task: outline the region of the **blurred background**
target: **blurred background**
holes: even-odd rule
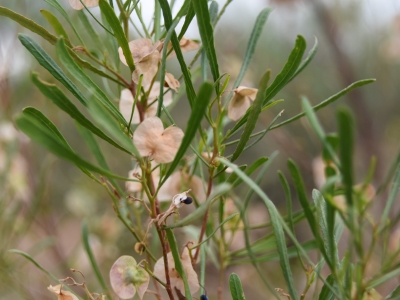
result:
[[[317,104],[357,80],[376,77],[376,82],[353,91],[331,105],[317,112],[320,121],[327,132],[334,132],[336,128],[335,108],[340,105],[349,106],[355,115],[357,144],[355,152],[357,179],[361,182],[367,170],[371,156],[378,158],[377,169],[373,182],[377,187],[391,166],[400,148],[400,2],[396,0],[251,0],[247,1],[233,0],[215,29],[215,41],[221,72],[230,74],[233,82],[238,74],[253,24],[261,9],[268,6],[274,7],[264,29],[250,67],[243,82],[246,86],[257,87],[260,77],[267,69],[271,69],[273,78],[281,70],[299,33],[306,38],[310,50],[316,37],[319,43],[319,50],[310,65],[275,98],[286,100],[263,114],[257,128],[261,131],[284,108],[280,122],[301,112],[300,95],[308,96],[312,104]],[[92,272],[81,242],[81,224],[85,219],[91,232],[90,242],[105,278],[112,264],[120,255],[133,253],[134,241],[116,217],[107,194],[73,165],[57,158],[18,132],[13,125],[13,119],[25,106],[33,106],[41,110],[54,122],[77,152],[91,160],[91,154],[76,131],[73,121],[46,99],[30,81],[30,71],[36,71],[46,81],[55,82],[19,42],[17,33],[28,33],[56,60],[54,47],[9,19],[0,16],[0,299],[54,299],[46,289],[50,282],[48,277],[26,260],[6,251],[13,248],[27,252],[59,278],[70,276],[69,267],[78,268],[90,279]],[[279,153],[262,182],[262,187],[282,212],[285,213],[284,195],[276,172],[279,168],[287,174],[286,161],[290,157],[300,165],[309,192],[319,184],[312,166],[317,166],[321,150],[320,143],[306,120],[300,120],[272,131],[255,147],[247,151],[237,164],[253,162],[255,157],[271,155],[277,149]],[[40,13],[40,9],[50,10],[58,16],[57,12],[43,0],[0,0],[0,4],[29,18],[51,31],[50,27]],[[235,266],[228,269],[228,273],[235,271],[240,276],[249,299],[266,299],[267,291],[251,266]],[[102,144],[108,161],[114,172],[123,176],[128,173],[129,158],[115,155],[112,148]],[[283,287],[278,262],[265,264],[265,269],[274,287]],[[184,127],[187,120],[188,105],[183,100],[181,105],[173,107],[172,114],[178,125]],[[265,208],[260,210],[261,202],[254,198],[252,207],[255,224],[269,219]],[[153,1],[142,1],[146,25],[150,24],[153,12]],[[68,10],[83,36],[88,37],[85,29],[65,0],[58,0]],[[179,66],[173,58],[167,67],[176,77],[180,76]],[[199,39],[198,29],[193,24],[186,35],[189,39]],[[394,281],[377,289],[384,295],[399,283]],[[207,288],[210,299],[214,299],[216,286],[210,278]],[[119,90],[111,84],[109,97],[119,99]],[[310,236],[307,228],[299,231],[300,240],[307,240]],[[296,284],[301,289],[306,281],[302,273]],[[194,57],[192,52],[185,55],[188,62]],[[92,280],[88,286],[96,289],[96,281]],[[243,247],[243,240],[238,237],[238,248]],[[96,27],[101,37],[106,38],[100,27]],[[99,8],[93,8],[92,12],[99,16]],[[220,9],[226,2],[218,0]],[[176,9],[184,1],[176,1]],[[94,75],[99,85],[104,83]],[[297,261],[293,260],[295,275]],[[131,39],[137,38],[132,30]],[[208,271],[214,269],[210,263]]]

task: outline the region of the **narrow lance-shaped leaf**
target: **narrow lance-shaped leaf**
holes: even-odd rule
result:
[[[301,63],[296,71],[293,75],[290,81],[292,80],[307,67],[314,57],[318,49],[318,41],[316,37],[315,36],[315,41],[314,45],[310,51],[309,51],[308,55]]]
[[[58,138],[59,141],[68,149],[72,152],[73,152],[73,150],[59,130],[56,127],[43,113],[36,109],[32,107],[28,107],[24,109],[23,114],[28,117],[35,119],[37,121],[49,131]],[[81,166],[78,166],[81,170],[84,173],[89,177],[95,180],[97,179],[88,171],[88,170]]]
[[[0,6],[0,16],[4,16],[10,18],[18,23],[22,26],[39,35],[49,42],[53,45],[58,41],[57,37],[53,35],[44,28],[31,20],[8,9]],[[95,73],[101,76],[109,79],[119,84],[122,84],[101,70],[95,67],[88,62],[82,59],[78,56],[71,50],[70,50],[73,57],[76,62],[80,65],[85,68],[90,70]]]
[[[76,126],[79,133],[81,135],[85,142],[88,146],[93,154],[96,160],[103,169],[110,171],[110,169],[105,158],[99,145],[95,137],[90,130],[76,122]],[[118,192],[120,195],[124,195],[125,192],[117,182],[112,178],[108,178],[109,181]]]
[[[335,299],[335,295],[332,292],[330,288],[326,285],[325,284],[322,288],[318,298],[318,300],[333,300]],[[333,286],[335,284],[335,280],[332,274],[330,274],[327,278],[326,280],[329,284]]]
[[[186,299],[191,300],[192,298],[187,278],[180,256],[179,249],[174,235],[171,229],[166,229],[167,238],[171,249],[172,254],[175,264],[176,271],[178,272],[184,283],[185,293],[185,295]]]
[[[137,149],[133,143],[131,138],[126,135],[123,131],[120,126],[115,119],[111,117],[110,112],[102,105],[97,101],[89,101],[89,111],[93,119],[103,128],[110,133],[113,138],[123,147],[129,151],[134,154],[137,159],[142,159]]]
[[[335,151],[328,139],[326,137],[324,130],[319,122],[317,117],[310,104],[307,98],[303,96],[302,99],[302,106],[304,111],[311,126],[323,144],[324,148],[324,150],[328,151],[329,155],[336,165],[340,168],[340,164],[338,160],[337,159]]]
[[[182,71],[185,83],[187,96],[192,108],[196,98],[196,95],[191,78],[191,76],[184,60],[180,46],[179,41],[175,32],[171,36],[171,42]],[[167,0],[158,0],[160,4],[163,14],[165,26],[167,30],[169,30],[173,22],[171,10],[169,4]]]
[[[253,173],[260,167],[266,163],[270,161],[269,157],[261,157],[259,158],[247,168],[244,171],[244,173],[248,176],[249,176]],[[242,182],[242,179],[238,178],[238,179],[234,181],[233,186],[235,187],[239,186]],[[232,175],[235,174],[237,179],[237,175],[234,173],[232,173]]]
[[[337,114],[338,125],[339,129],[339,149],[341,165],[341,169],[345,191],[346,199],[349,207],[353,207],[353,194],[352,190],[353,184],[353,157],[354,129],[354,123],[351,115],[349,111],[342,109],[340,109]]]
[[[400,190],[400,162],[397,166],[396,172],[389,195],[388,199],[385,206],[384,210],[382,214],[381,222],[380,227],[383,228],[386,224],[389,213],[395,201],[396,197]]]
[[[243,291],[240,279],[237,274],[233,273],[230,276],[229,280],[229,284],[232,297],[233,300],[245,300],[245,298],[244,291]]]
[[[7,8],[0,6],[0,16],[4,16],[16,22],[22,26],[39,35],[48,41],[52,44],[53,44],[57,41],[57,37],[53,35],[49,32],[43,27],[31,20]]]
[[[87,99],[71,80],[69,79],[63,71],[45,51],[33,40],[28,36],[23,34],[19,34],[18,37],[21,42],[30,53],[34,56],[41,66],[43,66],[47,70],[75,96],[83,105],[87,106]]]
[[[330,234],[330,227],[334,228],[334,224],[328,226],[327,205],[328,205],[322,194],[318,190],[314,189],[312,193],[312,197],[314,201],[317,213],[319,226],[320,226],[325,249],[330,260],[334,268],[338,268],[338,257],[337,246],[334,234]]]
[[[239,142],[232,156],[231,161],[235,161],[240,155],[243,151],[246,145],[249,140],[258,120],[262,107],[265,95],[270,77],[270,71],[268,70],[263,76],[260,82],[256,98],[253,104],[250,109],[249,120],[246,124],[243,132]]]
[[[61,36],[69,40],[68,34],[67,33],[58,19],[49,11],[42,9],[44,10],[40,10],[40,11],[43,16],[49,23],[51,25],[58,36]]]
[[[126,127],[128,126],[126,120],[115,106],[108,98],[105,94],[92,80],[88,75],[84,73],[82,69],[77,65],[69,54],[63,39],[60,39],[56,45],[56,50],[59,57],[64,66],[70,73],[73,76],[97,99],[109,110],[116,119]]]
[[[100,0],[99,3],[100,8],[106,19],[108,23],[112,29],[120,47],[121,47],[123,53],[127,63],[132,73],[135,69],[134,63],[132,55],[130,51],[129,45],[125,35],[118,18],[115,14],[113,9],[106,0]]]
[[[76,28],[76,27],[72,21],[71,20],[68,14],[58,1],[59,0],[43,0],[45,1],[52,6],[58,10],[61,15],[65,18],[73,30],[75,34],[78,38],[82,45],[84,46],[84,42]]]
[[[33,140],[41,145],[56,155],[69,161],[73,163],[79,167],[92,171],[105,176],[124,180],[128,180],[127,178],[116,175],[108,171],[98,167],[88,162],[83,159],[78,155],[71,151],[65,144],[61,142],[59,138],[46,127],[42,125],[42,122],[25,113],[23,113],[15,119],[16,124],[18,128]],[[52,122],[47,119],[47,122]]]
[[[188,148],[190,144],[194,137],[197,130],[200,125],[209,102],[212,94],[213,87],[211,83],[206,82],[201,86],[199,91],[198,96],[194,104],[193,109],[189,118],[187,127],[185,133],[184,137],[176,155],[167,172],[162,181],[163,184],[167,178],[171,175]]]
[[[104,279],[101,273],[98,265],[91,248],[89,242],[89,235],[88,228],[86,222],[82,222],[82,239],[85,250],[88,256],[93,270],[103,290],[103,292],[107,294],[107,287]],[[110,299],[109,296],[106,298]]]
[[[243,79],[252,60],[258,41],[270,12],[272,11],[272,8],[264,8],[259,14],[253,27],[250,37],[243,60],[242,65],[236,80],[233,86],[233,90],[239,86]],[[231,99],[233,92],[231,92],[227,99]]]
[[[32,80],[34,84],[38,87],[41,92],[57,106],[68,114],[80,124],[95,134],[115,147],[131,155],[130,151],[122,147],[109,137],[101,130],[82,114],[79,110],[65,95],[58,87],[52,84],[43,81],[39,79],[37,73],[32,73]]]
[[[162,53],[162,57],[160,69],[160,82],[162,83],[165,81],[166,69],[166,61],[168,53],[168,47],[164,46],[163,49]],[[157,115],[159,118],[161,115],[161,110],[163,103],[164,89],[164,85],[165,84],[160,84],[160,93],[158,98]],[[167,45],[169,44],[171,37],[174,32],[175,28],[180,20],[175,20],[168,31],[164,41],[164,45]]]
[[[207,0],[199,0],[195,1],[192,1],[193,8],[197,17],[197,21],[200,33],[202,44],[205,50],[210,66],[211,72],[213,76],[214,82],[216,82],[220,76],[218,63],[215,48],[213,27],[211,23],[210,13],[208,8],[208,4]],[[219,94],[219,90],[220,88],[219,84],[216,84],[215,87],[217,95]]]
[[[377,80],[373,79],[366,79],[364,80],[356,81],[344,89],[328,98],[327,99],[312,107],[312,108],[315,112],[333,102],[339,99],[346,94],[352,90],[358,87],[375,82]],[[305,112],[302,112],[293,117],[278,124],[272,127],[271,130],[277,128],[295,121],[305,116]]]
[[[219,161],[223,164],[227,166],[232,168],[235,173],[237,173],[240,178],[259,195],[264,202],[268,210],[276,239],[277,243],[277,249],[280,256],[280,263],[283,274],[287,284],[288,284],[289,293],[293,300],[297,300],[298,298],[297,292],[294,283],[289,261],[288,254],[284,232],[283,230],[284,222],[278,212],[274,204],[255,182],[253,181],[241,171],[231,162],[224,158],[220,158]],[[296,245],[301,246],[297,242]]]
[[[289,159],[288,162],[288,167],[294,182],[299,201],[303,209],[308,222],[312,232],[316,240],[320,250],[323,256],[330,267],[332,267],[332,262],[324,248],[324,243],[321,237],[318,224],[312,210],[306,193],[304,184],[299,170],[297,166],[293,161]]]
[[[295,45],[289,56],[289,57],[285,65],[281,71],[276,77],[265,93],[265,97],[263,101],[263,107],[267,106],[269,101],[285,86],[290,82],[293,75],[294,75],[300,64],[306,48],[306,43],[305,38],[298,34]],[[245,115],[241,118],[231,131],[230,135],[234,134],[248,119],[249,115],[249,111],[247,111]]]
[[[189,27],[189,26],[194,18],[195,14],[194,9],[192,3],[192,1],[184,1],[187,2],[191,5],[190,6],[187,13],[185,17],[185,20],[181,30],[178,37],[178,40],[181,40],[184,35]]]

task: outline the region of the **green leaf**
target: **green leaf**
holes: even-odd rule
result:
[[[162,181],[163,184],[178,165],[194,137],[197,130],[200,125],[209,102],[212,94],[213,87],[211,83],[206,82],[201,85],[198,96],[195,102],[188,121],[184,137],[173,162],[172,163]]]
[[[229,264],[231,265],[244,264],[247,264],[251,262],[258,262],[275,261],[280,259],[280,254],[276,251],[274,252],[257,256],[252,260],[247,258],[234,260]],[[317,244],[315,240],[311,240],[300,244],[304,250],[309,251],[316,250],[317,248]],[[288,248],[288,257],[291,258],[298,256],[298,252],[299,252],[296,246],[293,246]],[[276,249],[276,241],[274,240],[270,240],[270,243],[263,253],[264,253],[269,250]],[[247,250],[246,253],[247,255]]]
[[[73,151],[69,144],[56,127],[47,117],[38,110],[32,107],[28,107],[24,109],[24,115],[28,117],[30,117],[40,122],[42,126],[43,126],[53,134],[56,135],[60,142],[72,152],[74,152]],[[84,173],[91,178],[95,180],[97,180],[90,172],[83,167],[78,166],[81,170]]]
[[[293,75],[290,81],[292,80],[307,67],[314,57],[318,49],[318,41],[316,37],[315,36],[315,41],[314,45],[310,51],[309,52],[307,57],[301,63],[296,71]]]
[[[268,88],[266,92],[264,102],[264,106],[267,105],[270,100],[285,86],[289,83],[299,67],[306,48],[306,43],[305,38],[298,34],[296,41],[295,46],[290,55],[287,62],[281,72],[277,76],[272,83]]]
[[[260,167],[266,163],[270,161],[269,157],[260,157],[243,172],[248,176],[249,176],[253,173]],[[233,187],[237,187],[238,186],[242,183],[242,179],[240,178],[239,178],[233,183]]]
[[[332,266],[335,268],[339,267],[338,264],[338,255],[337,246],[334,234],[330,234],[330,228],[334,229],[334,224],[328,225],[329,220],[328,219],[328,210],[327,206],[329,205],[326,201],[323,196],[318,190],[314,189],[312,193],[312,197],[314,201],[317,213],[319,226],[321,230],[322,238],[324,243],[324,247],[329,258],[330,262],[332,262]]]
[[[138,159],[141,157],[138,151],[134,145],[132,139],[126,135],[120,125],[116,121],[116,120],[112,118],[109,111],[104,108],[98,101],[89,101],[89,111],[93,119],[103,128],[114,137],[118,144],[119,144],[126,149],[131,153]]]
[[[251,35],[248,43],[240,71],[234,84],[233,89],[238,87],[242,81],[252,60],[259,38],[261,35],[264,26],[268,17],[272,10],[272,8],[264,8],[259,14],[253,27]],[[233,92],[231,92],[227,99],[231,99]]]
[[[196,94],[191,80],[191,76],[184,60],[180,46],[179,41],[175,32],[172,35],[171,42],[182,71],[185,83],[187,96],[191,107],[193,107],[196,98]],[[167,0],[159,0],[160,5],[163,13],[164,21],[166,29],[169,30],[173,23],[171,11],[169,4]]]
[[[51,127],[55,127],[54,124],[38,111],[45,119],[45,121],[39,119],[38,115],[35,116],[29,113],[30,110],[36,110],[33,108],[26,108],[21,115],[18,116],[15,121],[18,128],[33,140],[54,154],[73,163],[80,168],[86,169],[108,177],[125,180],[129,180],[129,179],[114,174],[108,171],[98,167],[86,161],[76,154],[64,143],[60,139],[60,137],[43,124],[46,123],[51,123]]]
[[[39,79],[37,73],[32,73],[32,80],[34,84],[38,87],[41,92],[57,106],[64,111],[80,124],[95,134],[115,147],[131,155],[130,151],[122,147],[105,134],[79,111],[79,110],[65,95],[58,87],[52,84],[43,81]]]
[[[319,122],[314,111],[313,110],[307,98],[306,97],[302,97],[302,105],[308,120],[311,126],[312,127],[323,144],[324,148],[330,155],[335,164],[338,166],[340,165],[336,157],[336,154],[322,127]]]
[[[399,299],[400,297],[400,285],[399,285],[384,299],[387,300],[392,300]]]
[[[191,0],[185,2],[189,3],[190,6],[186,15],[184,23],[178,37],[178,40],[181,40],[191,23],[195,15],[194,9]]]
[[[74,24],[71,20],[69,16],[63,7],[59,4],[58,0],[43,0],[45,1],[52,6],[58,10],[61,15],[65,18],[73,30],[75,34],[78,38],[84,47],[84,43],[81,37]]]
[[[174,235],[171,229],[166,229],[166,233],[167,237],[171,250],[172,255],[175,263],[175,268],[178,273],[184,282],[185,294],[186,299],[191,300],[192,298],[191,293],[184,268],[180,258],[180,255],[177,243]]]
[[[160,82],[165,82],[166,68],[166,61],[168,53],[168,47],[163,47],[161,63],[160,69],[159,74],[160,72]],[[161,109],[163,104],[164,88],[164,84],[160,84],[160,91],[158,99],[157,113],[157,117],[161,117]],[[174,32],[175,28],[179,22],[179,19],[176,19],[171,26],[168,31],[164,41],[164,45],[169,45],[169,44],[171,37]]]
[[[61,36],[68,40],[70,40],[69,39],[68,35],[60,22],[55,16],[54,14],[53,14],[49,11],[42,9],[40,11],[43,16],[49,23],[51,25],[58,36]]]
[[[131,72],[133,72],[135,69],[133,58],[129,46],[128,42],[125,35],[118,18],[115,14],[113,9],[106,0],[100,0],[99,3],[100,8],[106,19],[108,23],[112,29],[120,47],[121,47],[123,53]]]
[[[341,166],[341,170],[343,181],[346,199],[348,204],[350,208],[353,207],[353,161],[354,127],[354,122],[351,114],[348,110],[340,109],[337,113],[338,126],[339,138],[339,151]]]
[[[278,212],[274,204],[255,182],[249,178],[246,174],[239,170],[239,168],[225,158],[220,158],[219,161],[226,166],[231,167],[235,173],[237,173],[239,177],[243,179],[243,180],[253,191],[259,195],[264,202],[268,210],[276,239],[277,243],[277,250],[280,256],[280,263],[283,274],[289,289],[289,293],[294,300],[297,300],[298,298],[297,292],[294,283],[289,261],[288,254],[285,237],[283,229],[284,222]]]
[[[191,213],[181,220],[167,227],[168,228],[173,228],[182,227],[188,225],[192,225],[194,221],[202,217],[212,204],[231,189],[231,185],[224,183],[219,185],[212,190],[211,194],[206,201],[201,204],[195,211]]]
[[[27,259],[31,262],[39,269],[45,273],[52,279],[58,283],[59,283],[59,279],[49,271],[47,270],[33,258],[27,253],[16,249],[10,249],[12,250],[8,250],[8,252],[20,255]]]
[[[232,184],[238,179],[238,175],[236,173],[232,173],[228,178],[226,181],[228,184]],[[241,171],[243,171],[247,168],[247,164],[245,164],[238,167]]]
[[[76,122],[76,126],[79,133],[82,137],[86,143],[88,145],[96,160],[102,168],[109,170],[109,167],[105,158],[94,136],[90,130],[83,126],[78,122]]]
[[[239,142],[232,156],[231,161],[235,161],[240,155],[243,151],[255,127],[262,109],[264,99],[270,77],[270,70],[268,70],[263,76],[260,81],[257,95],[255,100],[253,104],[248,111],[250,110],[249,115],[249,120],[246,124],[244,130],[242,134]]]
[[[328,265],[332,268],[332,262],[325,251],[324,244],[319,231],[317,222],[310,205],[308,199],[303,181],[299,170],[297,166],[293,161],[289,159],[288,162],[288,166],[289,170],[294,182],[299,201],[303,209],[311,230],[317,242],[319,248]]]
[[[218,63],[215,49],[213,28],[210,17],[207,0],[198,0],[196,1],[192,1],[193,8],[197,17],[197,21],[201,38],[202,44],[205,50],[210,66],[211,72],[213,76],[214,82],[216,82],[220,76]],[[218,96],[220,87],[218,83],[216,86],[215,84],[216,93]]]
[[[89,147],[95,158],[101,167],[106,170],[110,171],[110,169],[104,156],[97,141],[91,131],[81,125],[77,122],[76,121],[76,126],[78,130],[78,131],[84,140],[85,142]],[[125,194],[125,192],[121,187],[114,179],[109,177],[108,179],[109,181],[114,187],[118,192],[121,196]]]
[[[93,270],[102,288],[102,292],[106,294],[107,295],[108,294],[108,290],[105,282],[99,268],[89,243],[89,234],[87,225],[85,221],[82,224],[82,239],[84,247],[89,259]]]
[[[232,297],[233,300],[245,300],[245,296],[244,293],[240,279],[237,274],[233,273],[230,276],[229,280],[229,284]]]
[[[112,114],[116,119],[126,127],[128,126],[126,120],[115,106],[108,98],[105,94],[92,80],[89,76],[85,74],[81,68],[74,62],[72,58],[69,54],[64,42],[61,38],[56,45],[56,51],[60,59],[64,66],[74,78],[75,78],[86,88],[87,88],[91,95],[100,101]]]
[[[57,37],[53,35],[44,28],[37,24],[31,20],[8,9],[0,6],[0,15],[7,17],[15,21],[24,27],[41,36],[53,45],[58,41]],[[71,50],[69,51],[77,63],[83,67],[88,69],[97,74],[101,76],[109,79],[119,84],[122,84],[107,74],[95,67],[88,62],[82,59],[78,56]]]
[[[212,238],[212,237],[218,230],[221,227],[227,222],[238,215],[238,213],[236,213],[231,215],[219,224],[211,234],[206,237],[208,238],[205,239],[200,243],[190,248],[191,250],[196,248],[207,242],[208,240]]]
[[[385,274],[382,274],[374,278],[367,283],[366,288],[369,289],[374,288],[388,281],[393,278],[398,277],[400,274],[400,267],[397,263],[397,268],[390,272]]]
[[[285,86],[290,82],[292,78],[299,66],[306,48],[306,42],[304,38],[300,35],[298,35],[295,45],[285,65],[280,73],[276,77],[265,93],[265,97],[263,101],[263,107],[265,107],[274,96]],[[249,115],[249,111],[247,111],[245,115],[240,119],[231,131],[231,135],[237,131],[248,119]]]
[[[22,256],[31,262],[39,269],[42,271],[52,279],[58,283],[60,283],[60,280],[54,275],[40,264],[32,257],[27,253],[16,249],[10,249],[12,250],[8,250],[8,252],[15,254],[21,255]],[[73,292],[69,286],[67,285],[63,285],[63,289],[65,289],[71,292]],[[77,297],[80,300],[83,298]]]
[[[175,18],[175,19],[184,17],[185,16],[189,13],[190,8],[192,0],[185,0],[177,14]]]
[[[320,300],[334,300],[335,298],[335,297],[330,288],[325,284],[322,288],[318,298]],[[327,282],[332,286],[336,283],[332,274],[330,274],[326,279]]]
[[[44,28],[33,21],[11,10],[4,7],[0,6],[0,16],[4,16],[16,22],[22,26],[35,33],[39,35],[48,41],[52,44],[53,44],[57,41],[57,37],[53,35]]]
[[[333,102],[337,100],[352,90],[358,87],[375,82],[377,80],[373,79],[366,79],[364,80],[356,81],[344,89],[328,98],[327,99],[312,107],[312,108],[315,112]],[[305,116],[305,112],[303,112],[299,114],[272,127],[271,130],[282,126],[288,124],[301,118]]]
[[[87,99],[76,86],[65,74],[63,71],[45,51],[33,40],[28,36],[23,34],[19,34],[18,37],[21,42],[27,49],[37,60],[41,66],[42,66],[47,70],[60,82],[84,105],[87,106]]]
[[[384,210],[382,214],[380,227],[383,228],[388,220],[388,217],[396,198],[399,192],[400,188],[400,162],[397,166],[397,169],[395,175],[389,195]]]
[[[87,32],[87,34],[91,37],[94,42],[97,49],[100,50],[102,51],[100,52],[106,51],[107,48],[99,37],[98,33],[97,32],[93,27],[92,24],[83,10],[82,10],[78,12],[78,16],[83,26]]]

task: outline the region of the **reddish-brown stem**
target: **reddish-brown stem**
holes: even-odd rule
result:
[[[158,222],[154,222],[154,223],[156,227],[159,238],[162,248],[164,264],[165,269],[166,281],[166,290],[171,300],[174,300],[174,296],[171,287],[170,277],[169,274],[168,259],[167,255],[169,251],[169,246],[167,243],[166,244],[164,231],[159,227]],[[159,205],[159,203],[157,197],[154,197],[151,207],[152,211],[153,218],[159,215],[161,212]],[[156,191],[152,176],[151,175],[151,171],[147,172],[147,182],[149,183],[150,193],[155,196],[155,191]]]
[[[171,285],[169,273],[168,259],[167,254],[168,253],[162,229],[159,226],[157,222],[155,222],[156,227],[159,238],[161,243],[163,255],[164,264],[166,279],[166,290],[171,300],[174,300],[174,296],[171,287]]]

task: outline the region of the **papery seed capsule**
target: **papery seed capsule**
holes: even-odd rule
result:
[[[181,201],[181,202],[188,205],[189,203],[190,205],[193,201],[194,200],[190,197],[185,197],[187,198]]]

